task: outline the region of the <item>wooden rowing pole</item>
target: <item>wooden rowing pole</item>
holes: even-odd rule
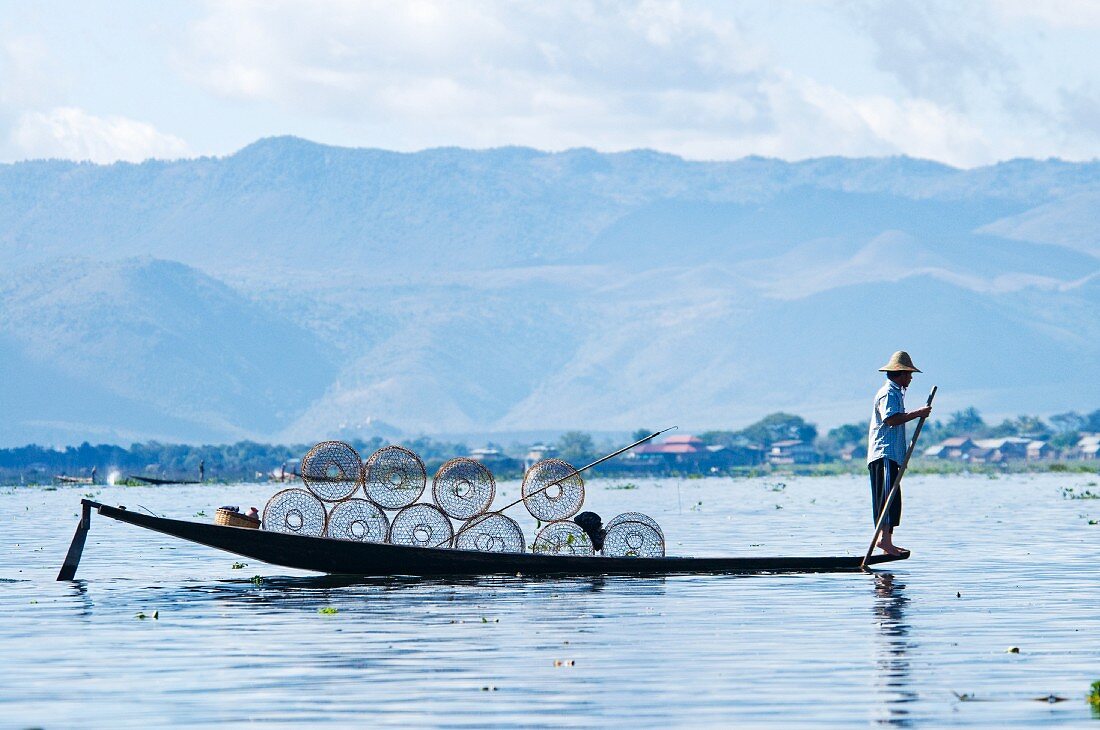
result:
[[[891,506],[900,488],[901,481],[909,462],[922,429],[927,417],[921,417],[915,430],[913,437],[906,453],[904,462],[901,466],[895,478],[876,523],[875,531],[864,557],[860,564],[861,568],[866,569],[867,562],[871,557]],[[934,385],[927,400],[926,406],[930,407],[939,387]]]

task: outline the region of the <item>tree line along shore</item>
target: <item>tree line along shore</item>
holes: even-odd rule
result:
[[[815,425],[794,414],[774,413],[740,430],[714,430],[678,435],[646,444],[593,470],[593,476],[749,476],[773,473],[822,474],[855,473],[863,470],[867,423],[850,423],[820,433]],[[0,484],[48,484],[60,480],[92,480],[96,483],[141,483],[138,477],[165,480],[196,481],[201,478],[218,481],[259,480],[293,480],[298,464],[311,445],[275,445],[246,441],[221,445],[166,444],[153,441],[128,446],[84,444],[62,448],[34,445],[0,449]],[[1070,411],[1045,418],[1023,415],[991,425],[972,407],[926,423],[911,468],[914,472],[951,473],[964,471],[1067,470],[1095,471],[1100,464],[1100,409],[1084,414]],[[486,463],[499,479],[520,477],[528,466],[541,458],[561,458],[578,467],[623,445],[616,440],[571,430],[548,442],[499,444],[490,442],[474,446],[424,437],[395,440],[421,456],[430,476],[445,460],[468,456]],[[390,442],[375,437],[346,439],[365,457]],[[651,432],[641,428],[632,435],[638,440]]]

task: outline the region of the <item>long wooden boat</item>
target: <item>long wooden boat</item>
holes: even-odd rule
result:
[[[622,574],[629,575],[750,573],[854,572],[861,570],[861,556],[801,557],[722,557],[702,558],[680,557],[645,558],[639,557],[564,556],[528,553],[498,553],[359,542],[298,535],[158,517],[83,499],[81,520],[57,580],[73,580],[79,564],[93,509],[103,516],[175,537],[279,566],[331,574],[370,576],[394,576],[455,577],[519,573],[525,576]],[[873,565],[904,559],[908,556],[875,555],[867,563]]]

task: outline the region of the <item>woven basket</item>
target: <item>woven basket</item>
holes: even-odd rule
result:
[[[251,528],[260,528],[260,520],[250,517],[247,515],[220,508],[216,510],[214,522],[218,525]]]

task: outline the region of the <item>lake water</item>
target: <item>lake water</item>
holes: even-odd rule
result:
[[[490,578],[475,581],[335,580],[250,561],[239,569],[233,556],[95,516],[76,582],[54,582],[77,521],[81,495],[175,517],[209,519],[218,504],[262,505],[277,487],[253,484],[166,487],[0,488],[0,727],[140,727],[253,721],[271,725],[550,726],[888,725],[1001,727],[1046,725],[1100,727],[1084,696],[1100,677],[1100,524],[1100,500],[1064,499],[1063,488],[1098,491],[1096,474],[906,478],[904,521],[896,537],[914,556],[875,574],[841,574],[554,579]],[[590,481],[585,505],[606,519],[627,509],[646,512],[663,524],[670,555],[860,555],[872,530],[866,480],[854,477],[638,481],[630,490],[617,481]],[[515,498],[518,484],[505,482],[497,500]],[[534,521],[513,509],[531,541]]]

